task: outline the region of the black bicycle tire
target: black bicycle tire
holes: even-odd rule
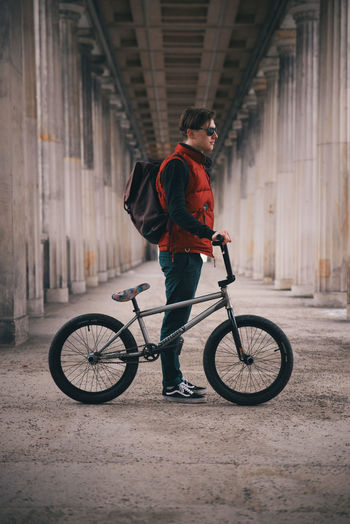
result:
[[[61,357],[62,349],[69,336],[79,329],[88,325],[92,325],[105,327],[115,332],[119,331],[124,326],[121,322],[114,318],[107,315],[99,314],[85,314],[72,319],[61,327],[54,337],[51,344],[49,352],[49,369],[52,377],[59,389],[69,397],[79,402],[93,404],[98,404],[110,401],[123,393],[130,385],[135,377],[138,367],[138,357],[132,357],[125,365],[125,369],[121,377],[116,383],[105,390],[97,392],[85,391],[72,384],[66,376],[61,364]],[[120,338],[127,352],[135,351],[137,346],[136,342],[130,331],[127,329],[121,333]]]
[[[280,370],[276,378],[268,387],[261,391],[254,393],[246,393],[236,391],[227,386],[218,373],[215,360],[217,349],[220,343],[225,336],[231,332],[231,324],[230,320],[225,321],[216,328],[209,337],[204,350],[203,359],[203,363],[206,376],[210,384],[217,393],[230,402],[241,405],[257,405],[268,401],[277,396],[284,388],[287,384],[291,375],[293,367],[293,355],[290,343],[286,335],[276,324],[265,318],[252,315],[243,315],[236,318],[238,328],[245,327],[252,327],[260,329],[270,335],[278,345],[281,356],[281,365]]]

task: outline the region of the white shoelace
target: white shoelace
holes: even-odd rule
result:
[[[193,393],[191,389],[187,386],[185,382],[184,381],[180,383],[178,387],[180,392],[186,394],[186,393],[191,395]]]

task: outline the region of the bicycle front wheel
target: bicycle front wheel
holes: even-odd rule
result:
[[[292,372],[293,364],[293,355],[289,340],[282,330],[276,325],[267,319],[251,315],[245,315],[236,317],[238,327],[244,353],[249,357],[246,363],[239,359],[231,330],[232,326],[229,320],[219,325],[209,337],[204,350],[204,368],[208,381],[217,393],[230,402],[242,405],[256,405],[267,401],[277,396],[287,384]]]
[[[135,377],[138,367],[138,357],[130,357],[127,362],[116,358],[108,359],[102,358],[94,361],[93,354],[107,344],[123,326],[121,322],[109,316],[100,314],[86,314],[75,318],[68,322],[58,331],[53,340],[49,352],[49,368],[54,381],[61,391],[71,398],[84,403],[98,404],[112,400],[127,389]],[[137,345],[134,338],[129,330],[124,330],[120,335],[105,351],[103,355],[123,350],[129,353],[137,351]]]

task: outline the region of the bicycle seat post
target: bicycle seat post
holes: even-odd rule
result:
[[[150,340],[145,323],[144,324],[143,318],[140,317],[140,310],[138,306],[136,298],[135,297],[131,299],[134,307],[134,311],[136,315],[139,325],[145,341],[145,344],[148,345],[150,344]]]
[[[134,310],[133,310],[137,316],[138,316],[138,315],[140,311],[140,310],[137,303],[136,297],[135,297],[133,298],[132,299],[132,303],[134,307]]]

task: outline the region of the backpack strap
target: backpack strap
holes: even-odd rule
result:
[[[169,241],[168,248],[169,252],[172,252],[171,245],[171,236],[172,224],[173,224],[169,216],[167,225],[168,229],[168,235]],[[184,165],[184,166],[188,173],[189,175],[189,166],[185,159],[179,154],[175,153],[174,153],[169,161],[170,162],[173,158],[177,158],[181,160]],[[174,253],[172,253],[173,258],[174,257]]]
[[[175,153],[177,154],[173,154],[173,158],[177,158],[175,157],[180,158],[183,163],[188,172],[189,172],[189,168],[188,164],[184,158],[179,154]]]

